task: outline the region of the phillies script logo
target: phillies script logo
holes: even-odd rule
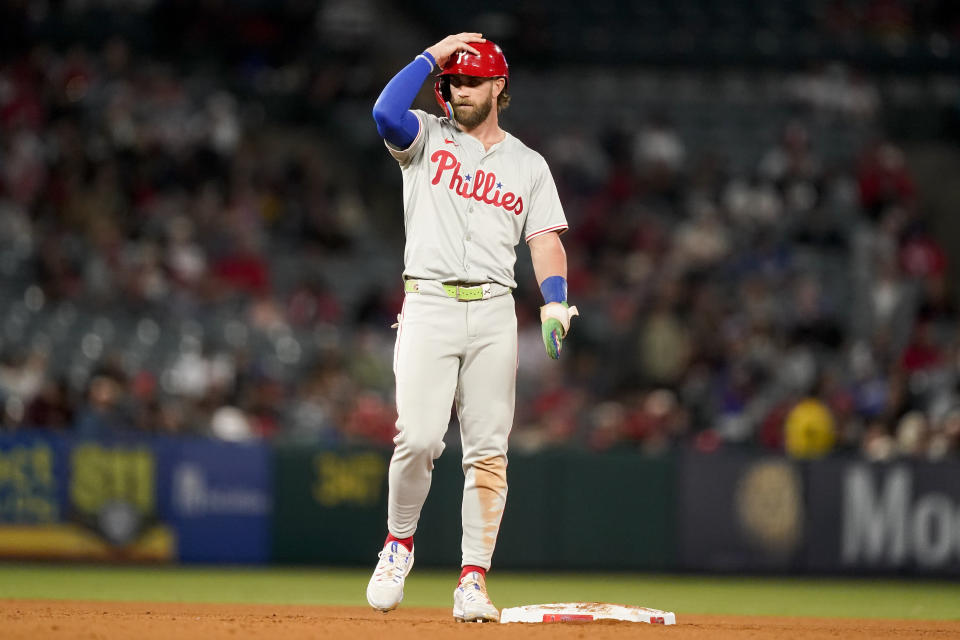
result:
[[[502,208],[506,211],[512,211],[516,215],[520,215],[523,210],[523,199],[511,192],[501,193],[502,184],[497,179],[496,174],[477,170],[475,176],[468,174],[464,177],[460,173],[461,164],[457,159],[455,155],[447,150],[441,149],[432,154],[431,161],[438,164],[432,182],[433,186],[439,184],[445,172],[451,171],[448,188],[464,199],[472,199]]]

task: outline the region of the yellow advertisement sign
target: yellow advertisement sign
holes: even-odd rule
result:
[[[176,537],[170,527],[157,520],[156,454],[145,445],[109,445],[85,442],[70,446],[68,441],[43,438],[24,438],[0,450],[0,555],[29,558],[62,558],[94,560],[165,561],[176,558]]]

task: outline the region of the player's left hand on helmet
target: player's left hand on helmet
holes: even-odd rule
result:
[[[569,331],[570,321],[573,316],[579,315],[576,306],[571,307],[565,302],[551,302],[541,307],[540,311],[542,327],[542,335],[547,354],[553,360],[559,359],[563,341]]]

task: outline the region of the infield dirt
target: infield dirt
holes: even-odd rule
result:
[[[133,639],[138,640],[208,640],[258,638],[293,640],[323,638],[373,640],[428,640],[476,638],[515,639],[573,639],[608,640],[625,638],[714,639],[790,638],[873,639],[916,637],[945,639],[960,637],[960,621],[871,620],[690,615],[677,611],[678,625],[668,627],[638,623],[604,622],[537,624],[457,624],[447,609],[401,609],[384,615],[362,607],[296,606],[70,601],[0,600],[0,635],[5,639],[81,638],[95,640]]]

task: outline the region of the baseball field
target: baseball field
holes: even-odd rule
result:
[[[492,573],[489,580],[492,597],[500,607],[566,601],[597,601],[646,606],[676,612],[676,627],[615,622],[488,625],[454,623],[450,610],[455,573],[416,569],[408,580],[405,600],[400,609],[385,615],[369,610],[363,597],[368,571],[318,568],[283,569],[116,567],[69,565],[0,564],[0,638],[190,639],[251,638],[374,638],[378,640],[433,639],[470,637],[511,638],[586,638],[597,639],[637,637],[692,638],[827,638],[960,637],[960,584],[953,582],[818,578],[788,579],[632,574],[552,574]]]

